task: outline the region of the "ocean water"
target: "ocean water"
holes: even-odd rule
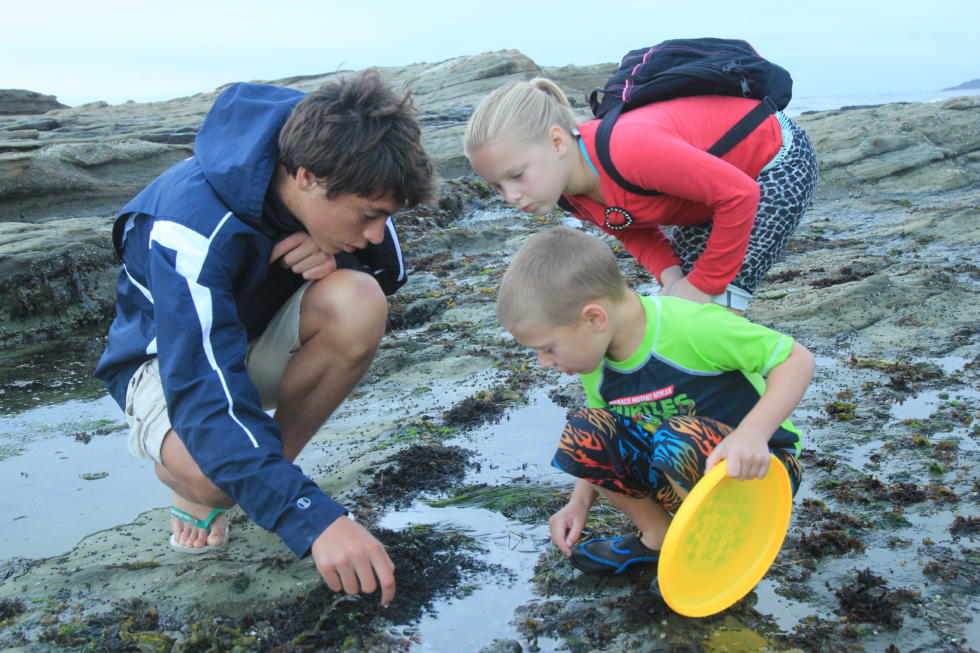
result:
[[[821,111],[837,109],[848,106],[862,106],[906,102],[928,103],[942,101],[952,97],[980,95],[980,89],[961,89],[959,90],[943,90],[927,92],[897,92],[880,94],[825,96],[793,97],[785,112],[789,116],[796,116],[808,111]]]

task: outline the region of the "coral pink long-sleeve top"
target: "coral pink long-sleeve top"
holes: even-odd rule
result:
[[[627,180],[642,187],[665,193],[650,198],[624,190],[602,170],[594,145],[599,119],[578,125],[587,153],[598,172],[605,206],[585,196],[565,196],[578,218],[592,223],[621,241],[625,249],[659,280],[664,268],[681,264],[661,226],[713,223],[705,251],[697,260],[687,279],[697,288],[711,295],[722,293],[742,266],[761,193],[755,177],[783,146],[782,131],[777,117],[771,116],[720,159],[706,152],[720,137],[759,102],[751,99],[716,96],[695,96],[654,103],[622,114],[611,133],[611,157],[619,173]],[[627,210],[634,220],[631,226],[621,230],[606,229],[604,209],[614,206]],[[615,212],[610,215],[610,223],[621,222],[622,217]]]

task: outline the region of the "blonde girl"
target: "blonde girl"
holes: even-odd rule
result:
[[[612,132],[609,149],[616,167],[627,181],[661,195],[639,195],[622,188],[598,166],[595,140],[599,119],[576,123],[565,93],[549,79],[537,78],[505,84],[487,96],[469,119],[463,149],[475,171],[497,189],[511,205],[532,215],[546,215],[560,204],[578,218],[619,239],[627,251],[660,282],[662,293],[702,303],[713,301],[734,310],[743,311],[761,279],[778,258],[812,198],[817,179],[817,160],[805,131],[779,111],[720,158],[705,151],[760,101],[738,97],[702,96],[678,98],[646,105],[621,114]]]

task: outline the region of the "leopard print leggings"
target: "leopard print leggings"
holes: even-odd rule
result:
[[[731,284],[751,294],[772,265],[778,260],[788,240],[795,230],[812,198],[818,177],[818,166],[812,145],[805,131],[790,119],[784,117],[782,122],[792,136],[791,145],[777,165],[761,173],[757,179],[760,189],[760,200],[743,265]],[[711,222],[702,224],[674,227],[669,235],[675,252],[682,263],[681,267],[685,274],[690,273],[696,261],[705,250],[712,226]]]

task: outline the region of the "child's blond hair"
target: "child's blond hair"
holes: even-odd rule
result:
[[[576,126],[569,102],[563,91],[551,80],[539,77],[526,81],[512,81],[496,89],[483,99],[468,121],[464,137],[464,152],[468,158],[483,146],[506,137],[511,137],[523,143],[535,143],[546,138],[548,129],[556,125],[571,133]]]
[[[602,240],[578,230],[565,227],[556,227],[532,236],[514,255],[498,289],[496,310],[499,322],[509,330],[523,319],[541,320],[552,325],[566,325],[577,321],[582,307],[591,301],[602,300],[620,301],[627,291],[627,285],[619,271],[616,259],[610,248]]]

